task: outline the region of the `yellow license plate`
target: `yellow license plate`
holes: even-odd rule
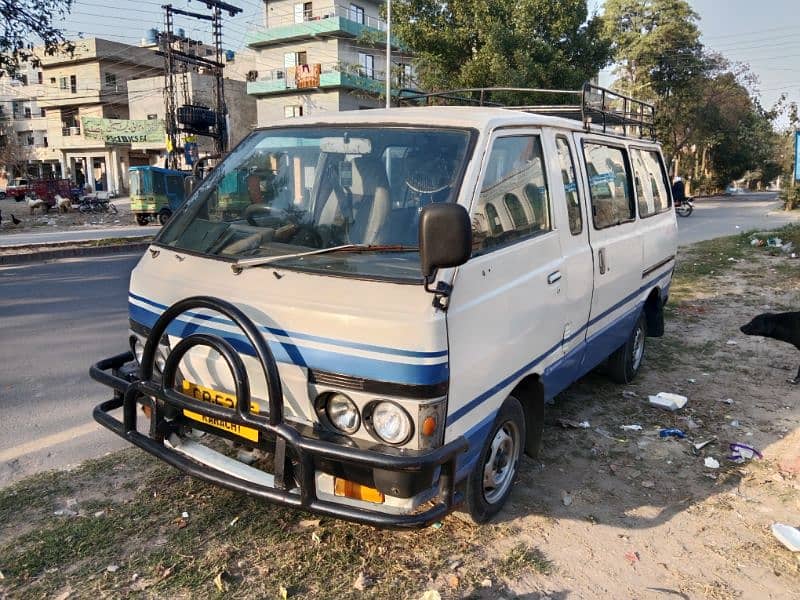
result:
[[[185,417],[196,421],[228,432],[254,442],[259,442],[259,433],[256,429],[240,425],[224,420],[206,416],[184,408],[183,413]],[[230,409],[236,409],[236,396],[204,387],[184,380],[181,387],[183,393],[196,399]],[[251,413],[259,413],[261,407],[255,402],[251,400]]]

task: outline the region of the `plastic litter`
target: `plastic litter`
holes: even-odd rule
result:
[[[776,237],[772,237],[767,239],[767,246],[770,247],[779,247],[783,245],[783,242],[781,238]]]
[[[763,455],[755,448],[749,445],[740,443],[731,443],[729,446],[731,453],[728,457],[729,460],[739,463],[742,463],[754,458],[763,459]]]
[[[730,422],[730,426],[733,427],[739,427],[740,424],[738,420],[733,420]]]
[[[669,428],[665,429],[660,429],[659,435],[661,438],[674,437],[681,439],[686,438],[686,434],[681,430],[677,428]]]
[[[705,467],[713,469],[717,469],[720,465],[719,461],[712,457],[706,457],[704,463]]]
[[[687,397],[672,393],[661,392],[657,394],[649,396],[649,402],[651,405],[666,409],[666,410],[675,411],[684,407],[688,401]]]
[[[573,420],[564,418],[561,418],[557,420],[561,426],[565,428],[574,428],[587,429],[591,427],[590,423],[587,421],[578,422]]]
[[[687,382],[692,384],[696,383],[697,380],[694,378],[689,378],[688,377]]]
[[[734,346],[738,345],[738,342],[734,340],[728,340],[726,343],[726,345],[730,346]]]
[[[800,529],[785,524],[775,523],[770,527],[775,538],[783,544],[788,549],[793,552],[800,552]]]
[[[734,400],[731,398],[727,398],[725,399],[719,399],[718,402],[721,402],[725,404],[732,405],[734,404]]]
[[[639,396],[636,392],[629,390],[625,390],[622,392],[622,396],[628,398],[634,398]]]
[[[620,429],[627,431],[640,431],[643,429],[641,425],[636,424],[632,424],[630,425],[622,425],[621,424]]]
[[[699,455],[700,451],[704,448],[710,444],[714,443],[716,441],[716,437],[703,441],[697,442],[692,444],[692,450],[695,455]]]

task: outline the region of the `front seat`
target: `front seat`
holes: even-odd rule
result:
[[[373,244],[380,243],[379,234],[389,217],[391,210],[391,204],[388,177],[383,163],[379,158],[364,156],[353,159],[352,184],[350,190],[352,197],[353,222],[350,228],[350,241],[354,243]]]

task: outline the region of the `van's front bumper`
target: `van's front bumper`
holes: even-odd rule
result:
[[[392,454],[350,446],[303,434],[285,422],[272,423],[238,411],[203,402],[164,388],[151,381],[142,381],[132,372],[124,373],[120,370],[134,357],[128,352],[98,362],[89,369],[92,378],[114,389],[114,397],[96,406],[93,415],[97,422],[130,442],[190,475],[233,490],[247,493],[271,502],[320,514],[382,527],[411,528],[427,526],[441,519],[462,502],[462,495],[454,489],[457,458],[469,447],[463,437],[427,453],[407,453],[399,450]],[[364,506],[345,498],[319,497],[314,465],[319,461],[411,475],[439,470],[437,495],[429,508],[408,514],[401,514]],[[246,465],[178,435],[178,425],[164,413],[173,414],[184,409],[258,430],[260,435],[275,440],[275,473],[271,474]],[[149,436],[139,432],[136,424],[138,403],[151,408]],[[290,453],[299,467],[294,475],[284,470]],[[108,413],[121,407],[123,411],[122,422]]]

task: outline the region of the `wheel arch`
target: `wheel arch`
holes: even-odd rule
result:
[[[661,291],[660,287],[654,287],[649,294],[644,305],[644,311],[647,327],[647,335],[650,337],[661,337],[664,333],[664,304],[662,300]]]
[[[537,457],[540,451],[543,434],[545,398],[544,386],[539,374],[534,373],[526,376],[516,385],[510,394],[519,400],[522,405],[525,417],[526,433],[525,446],[524,450],[527,455],[533,458]]]

